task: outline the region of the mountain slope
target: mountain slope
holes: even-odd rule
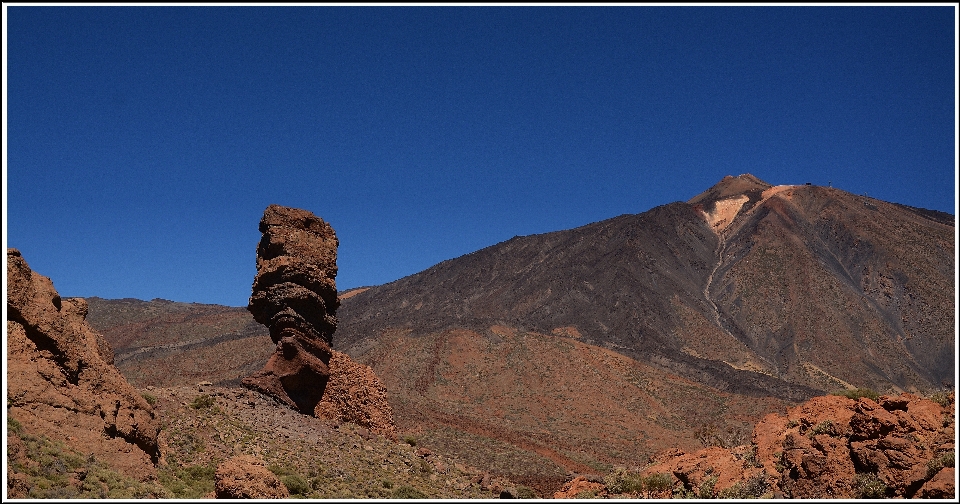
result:
[[[566,231],[519,237],[437,265],[422,272],[354,295],[342,305],[335,346],[360,355],[387,329],[409,329],[415,336],[455,328],[481,330],[497,323],[547,334],[558,327],[575,327],[587,342],[610,348],[641,361],[652,362],[705,384],[738,393],[770,395],[795,400],[848,383],[883,389],[935,388],[953,375],[953,226],[944,213],[935,220],[904,207],[817,186],[773,186],[747,175],[729,178],[687,203],[671,203],[638,215],[626,215]],[[725,212],[734,217],[716,220],[716,214]]]
[[[764,414],[823,392],[842,388],[869,387],[883,391],[930,390],[953,385],[953,216],[900,206],[817,186],[773,186],[748,175],[727,178],[689,201],[667,204],[638,215],[625,215],[565,231],[515,238],[443,263],[395,282],[343,296],[333,345],[373,368],[387,384],[401,430],[420,428],[427,439],[480,465],[486,446],[511,445],[519,462],[501,471],[533,485],[532,474],[549,475],[561,470],[581,472],[639,459],[669,445],[695,449],[699,437],[735,437]],[[461,439],[480,435],[484,441],[465,446]],[[537,463],[523,457],[542,456]]]

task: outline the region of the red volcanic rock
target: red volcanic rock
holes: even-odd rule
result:
[[[283,484],[271,471],[266,468],[263,460],[247,455],[240,455],[227,460],[219,465],[215,473],[215,496],[219,499],[280,499],[289,497],[289,492]]]
[[[81,299],[61,299],[50,279],[32,271],[16,249],[7,249],[7,358],[6,369],[8,380],[7,402],[8,416],[18,421],[28,433],[45,435],[83,453],[92,454],[125,474],[142,479],[156,476],[155,466],[160,457],[158,442],[160,422],[150,405],[123,377],[113,365],[113,354],[108,344],[86,323],[87,303]]]
[[[564,484],[561,489],[554,493],[553,498],[558,499],[590,498],[597,497],[604,497],[608,494],[605,484],[590,481],[586,478],[582,476],[577,476],[572,480]]]
[[[791,498],[850,498],[875,497],[877,491],[890,498],[954,498],[953,470],[946,454],[954,451],[954,419],[950,409],[930,400],[909,394],[896,396],[881,396],[877,402],[866,398],[855,400],[838,396],[816,397],[787,411],[786,416],[769,414],[754,427],[752,448],[755,452],[755,463],[738,465],[736,458],[746,461],[747,457],[736,455],[749,447],[740,447],[730,450],[713,447],[690,454],[661,455],[644,473],[671,472],[690,491],[696,492],[708,477],[713,477],[715,493],[734,487],[739,482],[743,488],[750,479],[765,478],[775,494],[782,493]],[[865,481],[875,482],[873,489],[865,489]],[[756,465],[762,465],[762,469],[752,469]]]
[[[335,312],[339,305],[335,281],[337,272],[336,259],[338,240],[331,226],[308,211],[270,204],[265,211],[259,226],[262,236],[257,251],[257,272],[248,306],[255,319],[269,328],[271,337],[276,344],[276,350],[262,370],[243,380],[243,385],[267,394],[301,412],[312,414],[323,393],[325,385],[330,376],[328,365],[331,355],[330,347],[336,324]]]
[[[369,366],[357,363],[341,352],[333,351],[329,362],[330,376],[322,397],[314,411],[316,417],[345,422],[351,422],[366,428],[377,434],[397,440],[397,429],[393,419],[392,409],[387,400],[385,386]]]

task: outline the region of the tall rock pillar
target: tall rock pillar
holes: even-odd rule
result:
[[[271,396],[303,413],[312,415],[330,377],[331,344],[337,321],[335,314],[339,304],[335,280],[337,272],[336,260],[338,241],[332,226],[308,211],[270,204],[265,211],[259,225],[262,236],[257,249],[257,272],[248,306],[256,321],[267,326],[277,348],[262,370],[244,379],[243,385]]]

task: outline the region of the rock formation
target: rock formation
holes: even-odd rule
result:
[[[909,394],[882,396],[876,401],[864,397],[856,400],[841,396],[816,397],[788,411],[786,416],[771,413],[755,426],[752,444],[729,449],[711,447],[692,453],[675,452],[656,459],[642,473],[646,475],[668,474],[687,491],[701,497],[759,497],[764,494],[794,498],[912,498],[919,497],[954,499],[955,421],[950,404],[946,409],[932,400]]]
[[[330,375],[323,396],[315,409],[315,417],[344,422],[351,422],[366,428],[375,433],[391,439],[397,440],[397,431],[393,418],[392,409],[387,401],[385,386],[370,367],[353,361],[345,354],[333,350],[329,363]]]
[[[150,405],[123,377],[113,365],[113,353],[106,341],[85,322],[87,303],[81,299],[61,299],[50,279],[32,271],[17,249],[7,249],[7,355],[6,370],[8,382],[7,400],[8,418],[17,421],[25,433],[44,435],[82,453],[91,454],[125,474],[146,480],[156,475],[155,465],[161,457],[158,441],[160,422]]]
[[[266,466],[263,460],[247,455],[240,455],[227,460],[219,465],[215,473],[215,496],[219,499],[281,499],[289,497],[289,492],[280,480]]]
[[[332,420],[353,422],[383,436],[396,439],[396,428],[383,384],[370,368],[352,361],[348,356],[331,350],[332,337],[337,325],[336,312],[339,302],[335,281],[338,240],[331,226],[308,211],[271,205],[265,211],[259,227],[262,237],[257,250],[257,272],[248,306],[256,321],[267,326],[276,349],[264,368],[241,382],[247,387],[265,393],[303,413]]]
[[[337,272],[336,259],[338,240],[331,226],[308,211],[271,204],[265,211],[259,226],[262,237],[257,250],[257,272],[248,306],[256,321],[268,327],[277,349],[262,370],[243,380],[245,386],[267,394],[301,412],[312,415],[330,375],[328,366],[331,356],[332,335],[336,327],[335,311],[339,305],[335,281]]]

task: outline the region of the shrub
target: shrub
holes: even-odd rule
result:
[[[809,430],[808,435],[812,437],[812,436],[822,434],[832,435],[835,434],[833,421],[829,420],[824,420],[813,427]]]
[[[953,391],[939,391],[930,395],[929,399],[938,404],[942,407],[947,408],[952,404],[954,397]]]
[[[149,393],[145,392],[141,394],[141,395],[150,406],[155,406],[157,402],[157,397]]]
[[[410,486],[403,485],[399,487],[392,492],[391,497],[395,499],[423,499],[428,497],[418,490]]]
[[[884,482],[874,473],[861,473],[856,476],[854,483],[854,492],[856,498],[865,499],[876,499],[885,497],[887,488]]]
[[[955,454],[952,450],[948,452],[944,452],[939,455],[927,463],[927,478],[932,477],[945,467],[955,467]]]
[[[696,498],[701,499],[712,499],[714,492],[714,488],[718,480],[718,476],[711,476],[702,482],[698,488],[696,492]]]
[[[742,499],[761,498],[768,491],[769,487],[763,473],[754,476],[744,481],[736,483],[734,486],[724,490],[719,493],[718,497],[724,499]]]
[[[874,401],[879,400],[879,393],[869,388],[857,388],[857,389],[837,391],[833,393],[833,395],[844,396],[854,400],[857,400],[863,397],[866,397]]]
[[[517,493],[516,497],[519,499],[534,499],[538,498],[536,492],[532,488],[525,486],[521,485],[517,487]]]
[[[671,475],[667,473],[655,473],[642,477],[641,478],[641,485],[644,490],[652,492],[659,492],[668,490],[673,487],[673,479]]]
[[[415,446],[418,444],[417,443],[416,439],[412,436],[405,436],[402,441],[410,446]]]
[[[199,409],[208,408],[214,405],[215,401],[213,397],[207,394],[203,394],[198,396],[191,402],[190,406],[194,409]]]
[[[309,494],[311,490],[311,488],[308,482],[298,474],[292,474],[281,477],[282,482],[286,487],[291,495],[298,495],[305,496]]]

